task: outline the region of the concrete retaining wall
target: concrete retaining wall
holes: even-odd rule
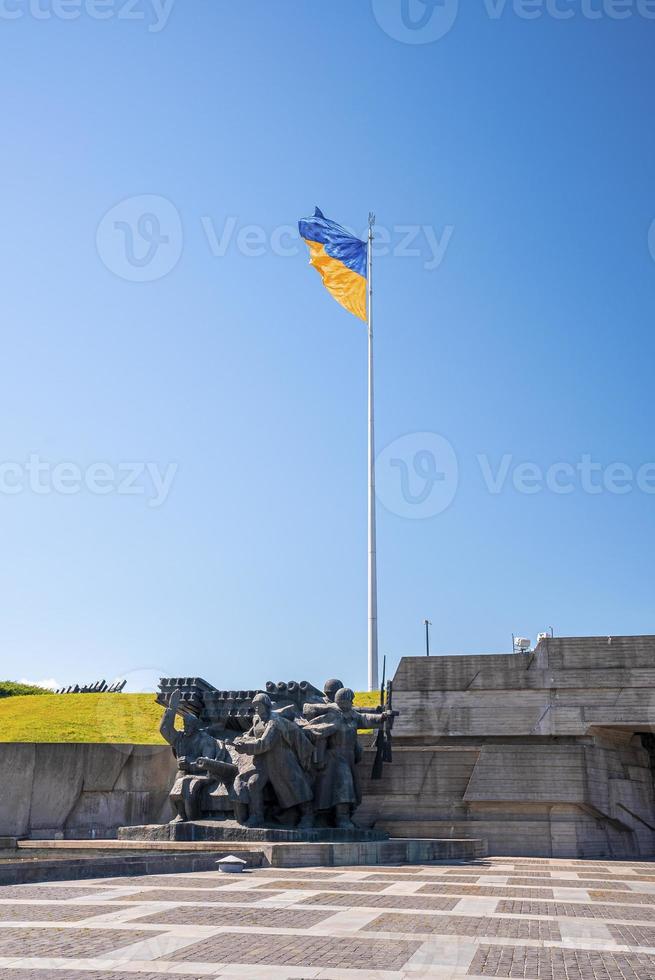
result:
[[[117,744],[0,743],[0,836],[31,837],[36,839],[114,837],[118,826],[160,822],[171,818],[168,794],[175,772],[174,761],[170,747]]]
[[[547,638],[531,654],[403,658],[394,679],[395,705],[401,712],[394,728],[394,765],[385,768],[384,779],[374,783],[364,781],[364,803],[357,818],[397,836],[470,837],[487,839],[490,854],[553,857],[655,857],[655,636],[624,637]]]

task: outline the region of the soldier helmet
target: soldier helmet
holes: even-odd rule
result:
[[[338,690],[343,689],[343,681],[336,679],[328,679],[324,685],[324,694],[331,700],[333,700]]]
[[[335,695],[335,702],[339,703],[338,702],[347,700],[352,703],[355,697],[354,693],[351,689],[347,688],[340,688]]]
[[[264,693],[257,693],[252,700],[252,706],[264,705],[271,709],[272,709],[272,703],[271,699],[268,694]]]

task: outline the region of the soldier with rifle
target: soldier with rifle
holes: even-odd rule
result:
[[[387,681],[385,688],[386,656],[383,662],[383,672],[380,693],[380,700],[381,710],[384,716],[384,720],[377,733],[375,742],[376,754],[371,774],[371,780],[381,780],[383,773],[384,763],[392,763],[392,731],[394,718],[398,716],[399,712],[393,710],[392,704],[393,692],[392,681]]]
[[[362,754],[357,737],[358,730],[384,726],[389,720],[388,713],[385,709],[381,713],[365,712],[353,708],[354,692],[347,688],[341,688],[335,695],[336,711],[329,705],[323,715],[309,722],[305,729],[311,732],[316,739],[326,739],[324,767],[317,772],[314,790],[315,810],[331,812],[335,826],[340,829],[354,829],[352,815],[361,802],[361,792],[357,769]]]

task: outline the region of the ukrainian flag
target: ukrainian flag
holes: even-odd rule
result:
[[[300,235],[307,243],[310,254],[310,262],[318,271],[326,288],[339,303],[366,323],[367,243],[358,239],[337,223],[326,218],[317,207],[314,216],[300,221],[299,226]]]

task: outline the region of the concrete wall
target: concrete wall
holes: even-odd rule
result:
[[[169,747],[101,744],[0,743],[0,836],[26,836],[43,839],[61,836],[72,839],[96,836],[114,836],[117,826],[157,822],[170,819],[168,794],[175,771],[174,760]]]
[[[647,857],[655,856],[655,804],[653,783],[655,715],[655,637],[548,638],[532,654],[522,655],[403,658],[394,680],[395,705],[401,712],[394,730],[394,763],[379,783],[366,783],[361,819],[401,836],[456,836],[487,837],[491,854],[575,857],[580,856]]]

